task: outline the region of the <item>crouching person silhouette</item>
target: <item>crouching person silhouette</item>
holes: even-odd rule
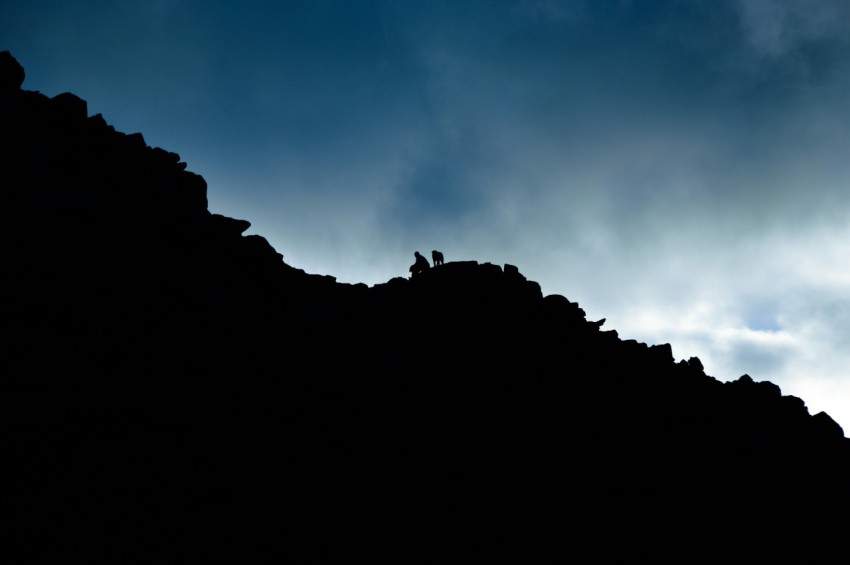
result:
[[[416,258],[415,262],[409,269],[412,277],[430,269],[430,265],[427,259],[416,250],[414,254]]]
[[[445,262],[444,261],[443,253],[439,251],[433,249],[432,254],[432,258],[433,264],[436,268],[437,265],[441,265]]]

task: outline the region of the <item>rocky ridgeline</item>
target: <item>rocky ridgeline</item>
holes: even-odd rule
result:
[[[825,413],[810,415],[803,401],[746,375],[726,384],[706,374],[698,358],[677,362],[670,347],[621,339],[562,295],[545,295],[514,266],[459,260],[373,286],[346,284],[290,266],[262,236],[244,235],[250,223],[208,212],[205,181],[171,152],[147,146],[142,135],[118,132],[74,94],[45,95],[22,89],[25,71],[8,52],[0,53],[0,160],[5,214],[2,224],[3,297],[2,450],[4,454],[0,553],[8,563],[81,555],[119,561],[253,560],[438,562],[571,560],[697,563],[841,563],[849,559],[844,537],[850,529],[850,446],[841,428]]]

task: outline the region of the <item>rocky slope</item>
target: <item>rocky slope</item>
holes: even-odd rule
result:
[[[623,340],[562,295],[545,295],[514,266],[464,261],[448,262],[412,279],[401,277],[373,286],[345,284],[292,267],[263,237],[242,235],[251,224],[208,211],[205,181],[170,151],[148,146],[142,135],[118,132],[70,92],[50,98],[22,88],[26,73],[8,51],[0,55],[0,167],[5,211],[1,239],[4,290],[2,294],[2,513],[0,553],[7,564],[81,555],[118,562],[255,561],[529,562],[557,560],[701,563],[844,563],[850,559],[844,537],[850,529],[850,443],[828,414],[810,414],[801,398],[783,395],[776,385],[746,376],[725,384],[706,374],[698,359],[675,362],[670,347]]]

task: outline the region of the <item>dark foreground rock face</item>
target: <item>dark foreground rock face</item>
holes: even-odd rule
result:
[[[488,562],[847,563],[850,497],[850,446],[840,427],[826,414],[810,415],[803,401],[747,376],[725,384],[705,374],[698,359],[676,362],[669,346],[622,340],[561,295],[545,295],[513,266],[451,261],[411,279],[400,277],[372,287],[344,284],[294,268],[260,236],[243,236],[250,223],[208,212],[205,182],[173,153],[147,146],[142,135],[117,132],[73,93],[50,97],[21,89],[24,71],[7,53],[0,60],[0,183],[2,190],[3,336],[0,445],[3,454],[0,553],[5,564],[78,556],[121,562]]]

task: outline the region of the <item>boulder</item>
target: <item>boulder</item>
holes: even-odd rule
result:
[[[21,88],[25,77],[25,70],[9,51],[2,51],[0,54],[0,90],[16,90]]]

